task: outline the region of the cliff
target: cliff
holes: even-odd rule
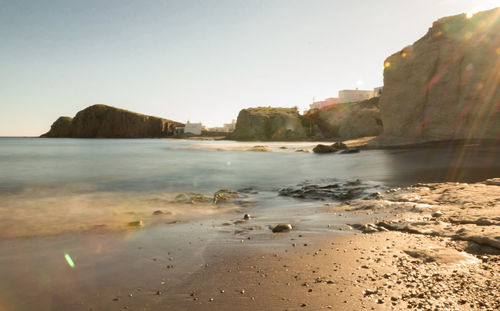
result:
[[[316,132],[319,132],[321,137],[328,138],[350,139],[371,136],[378,136],[383,130],[378,103],[380,98],[376,97],[357,103],[349,103],[337,104],[326,110],[311,110],[304,116],[317,126]]]
[[[165,119],[140,114],[117,108],[104,105],[93,105],[77,113],[74,118],[66,117],[59,117],[52,125],[50,131],[40,137],[57,137],[80,138],[152,138],[165,137],[173,135],[175,127],[183,124]]]
[[[279,141],[302,140],[307,139],[306,130],[303,125],[303,120],[296,108],[273,108],[260,107],[256,108],[250,108],[241,110],[238,116],[235,131],[227,139],[240,140],[273,141]]]
[[[387,58],[384,65],[384,90],[380,100],[381,117],[384,127],[384,133],[375,141],[380,145],[392,145],[409,144],[445,140],[496,139],[500,136],[500,8],[478,13],[469,19],[465,14],[443,18],[433,23],[427,34],[413,44]]]

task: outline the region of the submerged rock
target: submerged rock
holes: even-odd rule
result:
[[[359,153],[360,151],[360,149],[358,148],[349,148],[344,150],[343,151],[342,149],[341,154],[346,154]]]

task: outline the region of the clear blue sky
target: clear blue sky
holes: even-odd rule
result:
[[[0,136],[29,136],[45,133],[58,115],[73,116],[78,111],[92,104],[105,104],[184,122],[188,120],[213,126],[234,120],[242,107],[277,106],[306,108],[312,100],[335,96],[340,89],[359,87],[369,89],[382,85],[383,59],[424,35],[435,19],[445,16],[491,8],[500,5],[500,0],[428,0],[412,1],[390,0],[367,1],[299,0],[181,0],[177,1],[143,0],[139,1],[123,0],[0,0]]]

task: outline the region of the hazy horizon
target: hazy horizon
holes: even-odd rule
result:
[[[47,131],[59,116],[73,116],[80,110],[95,104],[103,104],[182,122],[202,122],[209,127],[231,122],[242,108],[261,106],[275,106],[307,108],[312,101],[336,96],[340,89],[372,89],[383,84],[382,70],[385,58],[417,40],[426,33],[433,21],[445,16],[488,9],[498,6],[498,1],[428,0],[413,3],[390,0],[376,2],[315,0],[311,1],[243,1],[239,0],[175,1],[70,1],[58,0],[36,1],[0,1],[0,35],[2,42],[0,49],[0,136],[37,136]]]

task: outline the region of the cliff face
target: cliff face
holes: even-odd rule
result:
[[[258,108],[250,108],[241,110],[238,116],[235,131],[227,138],[237,140],[279,141],[302,140],[307,138],[305,129],[302,123],[302,119],[296,108],[272,108],[260,107]]]
[[[369,136],[378,136],[383,130],[378,104],[379,98],[376,97],[359,103],[336,104],[327,110],[315,112],[318,114],[313,122],[317,125],[322,136],[326,138],[331,138],[350,139]]]
[[[42,135],[42,137],[59,137],[82,138],[147,138],[166,137],[172,135],[176,126],[180,126],[180,123],[164,119],[140,114],[113,107],[102,105],[93,105],[77,113],[73,119],[68,117],[61,117],[52,124],[50,131]]]
[[[418,143],[430,141],[461,139],[499,139],[500,132],[500,7],[492,10],[481,12],[469,19],[464,14],[441,19],[435,22],[426,35],[413,44],[392,55],[385,61],[384,78],[384,90],[380,100],[380,110],[385,132],[377,140],[380,145],[392,145]]]

